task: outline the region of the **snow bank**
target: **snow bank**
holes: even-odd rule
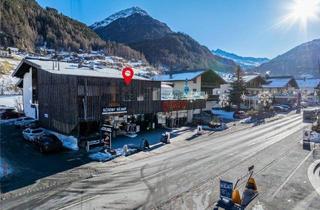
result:
[[[53,134],[57,136],[58,137],[60,141],[62,141],[64,147],[71,150],[79,150],[78,143],[78,139],[73,136],[67,136],[53,131],[47,130],[48,132]]]
[[[12,169],[8,164],[8,163],[1,158],[0,159],[0,179],[12,173],[13,170]]]
[[[110,153],[98,152],[94,153],[93,153],[89,155],[89,158],[93,160],[100,161],[107,161],[112,159],[113,157]]]

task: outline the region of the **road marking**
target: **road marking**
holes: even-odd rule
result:
[[[291,178],[295,173],[307,159],[311,156],[313,151],[310,151],[309,153],[299,164],[291,173],[287,178],[282,184],[275,192],[274,194],[273,192],[272,199],[276,198],[275,197],[280,191],[284,186]]]
[[[90,197],[86,199],[78,201],[75,202],[70,204],[70,205],[60,208],[59,210],[63,210],[68,209],[72,207],[77,206],[77,205],[82,203],[84,202],[88,202],[86,201],[92,200],[100,196],[101,195],[96,195],[91,197]]]

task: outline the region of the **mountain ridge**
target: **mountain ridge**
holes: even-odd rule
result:
[[[236,68],[236,64],[232,61],[212,54],[208,48],[202,45],[185,33],[178,33],[173,31],[164,23],[145,14],[133,13],[131,15],[119,18],[109,23],[106,26],[97,28],[94,31],[103,39],[123,43],[144,54],[147,60],[152,64],[157,66],[161,66],[166,69],[171,69],[176,70],[180,69],[207,68],[212,68],[218,71],[234,72]],[[112,15],[103,20],[108,19]]]
[[[212,50],[212,53],[221,57],[223,57],[232,60],[236,63],[240,65],[243,69],[248,70],[258,66],[269,61],[271,59],[265,58],[256,57],[246,56],[240,56],[234,53],[232,53],[219,49],[215,49],[217,50]]]
[[[37,47],[44,46],[54,49],[59,50],[75,51],[84,50],[88,51],[92,50],[103,49],[107,54],[115,55],[127,58],[131,58],[144,59],[140,52],[138,52],[125,45],[103,40],[92,30],[82,23],[78,21],[59,13],[56,9],[47,7],[43,8],[34,0],[2,0],[2,6],[0,9],[2,20],[0,26],[0,45],[5,47],[14,46],[29,52],[34,52]]]
[[[309,74],[319,78],[320,74],[320,39],[314,39],[314,40],[301,44],[278,56],[268,62],[263,64],[253,70],[258,72],[263,73],[270,71],[272,75],[292,75],[298,77],[304,74]]]

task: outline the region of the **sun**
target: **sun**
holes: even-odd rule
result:
[[[320,0],[294,0],[288,8],[288,13],[285,17],[284,21],[287,22],[291,22],[289,23],[294,24],[298,23],[302,29],[306,29],[309,22],[317,20],[319,20],[320,12]]]

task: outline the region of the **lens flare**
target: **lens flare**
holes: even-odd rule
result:
[[[281,25],[285,24],[291,26],[296,25],[294,24],[299,24],[300,28],[304,30],[306,30],[309,22],[315,21],[319,21],[320,19],[320,0],[293,0],[289,6],[288,7],[288,13],[281,19],[280,23]]]

